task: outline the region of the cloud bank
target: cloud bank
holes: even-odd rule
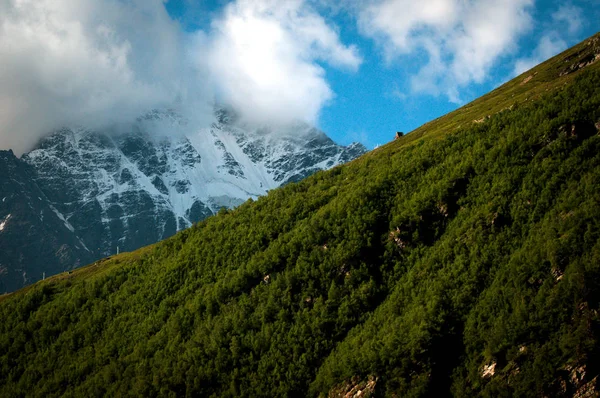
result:
[[[180,27],[166,15],[162,0],[134,0],[126,2],[114,0],[9,0],[0,2],[0,57],[2,64],[0,71],[0,148],[13,148],[18,154],[28,149],[45,133],[68,124],[79,123],[95,127],[109,119],[113,122],[133,119],[144,111],[155,106],[172,102],[185,86],[182,75]]]
[[[42,135],[66,125],[82,125],[92,128],[129,122],[153,108],[176,107],[188,117],[206,122],[214,100],[231,105],[249,122],[285,123],[294,119],[316,124],[320,112],[335,96],[326,76],[326,68],[336,68],[352,73],[360,67],[363,60],[356,46],[343,43],[337,26],[324,16],[342,16],[357,21],[359,34],[378,43],[388,64],[401,63],[401,68],[409,73],[407,92],[446,96],[450,101],[459,102],[462,88],[486,81],[498,60],[515,51],[518,39],[533,26],[531,14],[534,0],[343,0],[334,3],[324,0],[233,0],[205,18],[197,15],[204,7],[192,1],[194,18],[210,22],[203,31],[189,32],[166,11],[164,0],[0,0],[0,148],[12,148],[19,154],[31,148]],[[546,32],[530,56],[515,61],[515,74],[566,47],[557,30]],[[583,23],[582,10],[569,4],[560,6],[551,16],[552,23],[571,36],[580,32]]]
[[[483,82],[499,58],[515,49],[517,38],[531,28],[532,22],[529,10],[534,0],[487,0],[475,1],[453,0],[425,0],[417,2],[410,0],[380,0],[371,2],[364,6],[359,6],[359,25],[364,33],[380,42],[384,49],[388,62],[419,62],[415,55],[426,54],[427,61],[411,79],[411,87],[413,91],[436,95],[446,95],[452,102],[460,102],[459,89],[470,84]],[[411,54],[414,58],[401,57]]]
[[[19,154],[31,148],[40,137],[57,128],[67,125],[79,124],[93,128],[134,120],[146,111],[156,107],[186,105],[190,115],[202,114],[215,98],[232,104],[245,116],[257,122],[276,114],[280,120],[297,119],[315,122],[321,107],[334,96],[320,62],[354,71],[362,62],[355,47],[342,45],[336,30],[302,0],[281,2],[240,0],[230,4],[207,32],[185,33],[180,24],[169,16],[162,0],[1,0],[0,9],[0,148],[12,148]]]

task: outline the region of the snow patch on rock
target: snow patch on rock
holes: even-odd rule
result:
[[[3,231],[8,221],[11,217],[11,214],[8,214],[0,224],[0,231]]]

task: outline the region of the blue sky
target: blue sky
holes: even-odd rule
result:
[[[549,57],[597,32],[600,10],[598,0],[546,1],[534,0],[242,0],[6,0],[0,3],[0,58],[3,62],[0,71],[0,149],[12,148],[18,155],[30,149],[40,137],[60,127],[78,125],[96,129],[129,122],[150,109],[174,106],[199,127],[210,125],[214,100],[233,106],[248,123],[284,124],[299,119],[317,126],[342,145],[358,140],[370,148],[390,141],[397,130],[407,132],[468,102]]]
[[[323,2],[310,4],[325,20],[339,32],[340,40],[344,45],[356,45],[363,62],[356,71],[349,71],[318,62],[325,70],[325,78],[335,95],[321,109],[317,125],[337,141],[346,144],[357,139],[370,147],[390,141],[396,130],[410,131],[428,121],[447,113],[487,92],[516,75],[520,70],[515,70],[517,62],[528,59],[535,63],[561,51],[592,35],[599,29],[600,7],[596,1],[538,1],[511,2],[518,7],[520,2],[530,19],[523,27],[511,27],[517,31],[498,54],[494,53],[492,62],[483,72],[485,77],[480,81],[470,81],[458,87],[458,98],[451,98],[443,93],[437,93],[411,88],[411,79],[427,64],[428,54],[420,47],[405,53],[386,55],[386,38],[377,38],[365,33],[361,28],[356,3],[334,10]],[[209,31],[211,22],[217,18],[229,2],[225,1],[209,1],[169,0],[166,6],[171,16],[181,21],[188,31],[200,30]],[[544,38],[548,38],[545,51],[539,48],[540,43]],[[402,19],[398,19],[397,24],[403,24]]]

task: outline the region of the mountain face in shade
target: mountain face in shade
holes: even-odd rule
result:
[[[42,278],[45,272],[49,274],[71,269],[88,263],[94,259],[94,255],[77,235],[73,227],[50,202],[35,181],[35,170],[25,162],[19,159],[10,151],[0,151],[0,292],[9,291]]]
[[[10,291],[40,279],[44,272],[49,275],[68,270],[120,251],[130,251],[166,238],[217,212],[222,207],[231,208],[281,185],[298,181],[319,170],[327,169],[353,159],[367,151],[360,143],[346,147],[337,145],[321,131],[302,123],[277,128],[265,126],[253,127],[240,123],[232,110],[217,107],[210,128],[196,128],[173,111],[152,111],[124,131],[91,131],[84,128],[65,128],[46,137],[30,152],[18,159],[10,152],[3,152],[0,168],[6,188],[1,191],[8,201],[1,204],[0,222],[13,227],[0,231],[0,245],[12,248],[0,256],[0,291]],[[34,242],[43,249],[35,255],[21,255]],[[16,225],[15,220],[18,208],[30,222]],[[10,240],[7,231],[20,237]],[[28,229],[35,230],[36,236],[29,235]]]

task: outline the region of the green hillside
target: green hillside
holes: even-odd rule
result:
[[[600,369],[600,61],[599,34],[470,104],[348,164],[276,190],[233,211],[225,211],[161,243],[62,274],[0,299],[0,396],[319,396],[415,396],[596,396]]]

